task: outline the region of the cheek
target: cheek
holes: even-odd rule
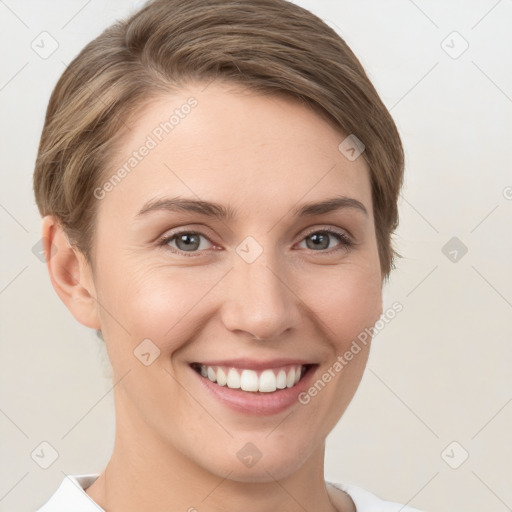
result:
[[[317,272],[315,276],[311,275],[311,280],[303,280],[307,285],[300,296],[304,297],[304,301],[318,319],[320,327],[338,351],[342,350],[366,328],[373,326],[381,314],[382,306],[382,295],[380,275],[373,267],[356,267],[352,265],[332,267],[332,271]]]
[[[172,267],[161,265],[149,265],[144,262],[136,262],[117,272],[114,294],[107,298],[106,302],[113,305],[119,319],[126,327],[135,345],[147,338],[153,341],[163,353],[170,353],[177,349],[182,341],[192,338],[195,330],[199,327],[197,315],[204,309],[204,299],[220,278],[214,271],[205,272],[196,267]]]
[[[373,326],[381,314],[382,302],[380,272],[369,266],[341,265],[328,272],[316,273],[315,286],[309,286],[303,290],[305,301],[310,307],[320,329],[330,347],[329,354],[317,379],[307,391],[301,403],[313,408],[317,416],[322,419],[320,427],[317,423],[312,424],[311,436],[317,427],[326,435],[332,429],[351,401],[359,385],[367,363],[371,341],[369,328]]]

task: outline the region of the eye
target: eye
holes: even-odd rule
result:
[[[167,246],[176,252],[180,253],[183,252],[193,253],[207,248],[203,242],[202,244],[202,239],[211,244],[208,238],[204,235],[200,233],[192,231],[182,231],[163,237],[158,243],[159,246]],[[177,245],[172,245],[174,243]]]
[[[306,247],[314,251],[324,251],[333,248],[331,243],[333,239],[338,240],[338,244],[334,246],[334,250],[347,249],[354,245],[350,238],[345,233],[331,229],[324,229],[320,230],[314,231],[306,235],[302,242],[306,241]]]
[[[173,252],[187,256],[199,255],[200,252],[212,247],[212,243],[206,236],[201,233],[193,231],[181,231],[165,235],[158,243],[158,245],[168,248]],[[309,232],[302,241],[306,243],[306,248],[318,252],[334,252],[338,250],[347,250],[355,244],[344,232],[335,230],[330,228]],[[332,240],[337,240],[338,244],[332,245]],[[206,247],[204,241],[206,241]]]

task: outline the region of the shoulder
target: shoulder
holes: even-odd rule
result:
[[[355,485],[330,482],[327,483],[347,493],[355,504],[357,512],[422,512],[417,509],[412,507],[395,502],[387,501],[383,500],[370,492]]]
[[[59,487],[44,505],[35,511],[38,512],[70,512],[71,505],[73,512],[105,512],[84,492],[99,476],[99,474],[85,474],[83,475],[69,475],[63,479]]]

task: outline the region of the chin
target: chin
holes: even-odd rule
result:
[[[266,483],[284,479],[297,472],[305,463],[310,456],[312,450],[305,449],[307,445],[303,440],[294,441],[293,446],[283,443],[277,435],[274,442],[260,437],[253,442],[249,440],[245,441],[234,441],[232,448],[226,447],[226,451],[231,454],[218,463],[211,464],[216,459],[213,453],[202,465],[204,469],[223,478],[238,482]]]

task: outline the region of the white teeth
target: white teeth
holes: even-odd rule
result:
[[[286,373],[284,370],[280,370],[277,375],[277,380],[276,387],[279,389],[284,389],[286,386]]]
[[[226,386],[233,389],[239,389],[250,392],[274,392],[278,389],[290,388],[298,383],[302,374],[302,366],[298,365],[291,367],[287,371],[280,369],[276,375],[272,369],[268,369],[261,372],[259,376],[256,371],[248,369],[244,369],[240,371],[234,368],[225,369],[221,367],[213,367],[200,365],[200,374],[205,377],[221,386]]]
[[[226,385],[227,381],[227,376],[225,372],[224,372],[222,368],[218,368],[217,371],[217,383],[221,386],[222,386]]]
[[[295,379],[295,368],[292,368],[289,372],[287,376],[286,383],[288,388],[292,387],[294,385]]]
[[[254,391],[252,392],[258,391],[259,385],[258,380],[258,376],[256,372],[252,370],[244,369],[242,372],[240,382],[240,388],[245,391]]]
[[[213,382],[217,381],[216,380],[216,373],[212,367],[208,367],[207,370],[207,377]]]
[[[261,374],[259,378],[259,392],[274,392],[277,387],[277,380],[275,375],[273,371],[269,369],[270,370],[264,370]],[[284,370],[280,370],[283,372],[284,374]]]
[[[229,388],[238,389],[240,388],[241,380],[240,374],[233,368],[230,368],[228,372],[227,379],[227,385]]]

